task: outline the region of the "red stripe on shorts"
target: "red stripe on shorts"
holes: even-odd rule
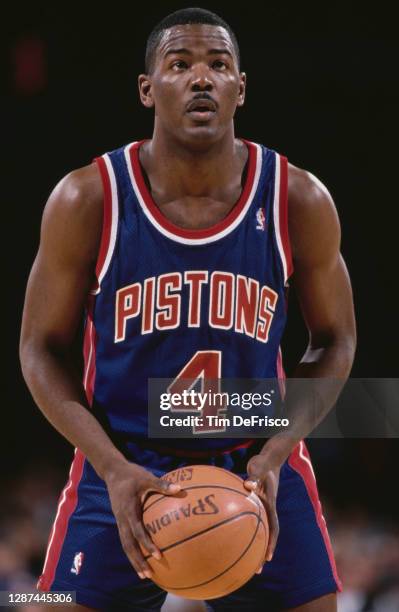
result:
[[[79,449],[75,449],[75,456],[70,469],[69,479],[60,496],[56,516],[49,538],[46,557],[42,574],[39,579],[37,585],[37,589],[41,591],[49,591],[53,582],[61,551],[63,545],[67,530],[69,519],[75,508],[77,503],[77,490],[82,474],[84,465],[85,457]]]
[[[304,441],[301,441],[293,451],[288,460],[289,465],[300,475],[303,480],[315,513],[317,522],[325,544],[334,578],[336,582],[338,590],[342,591],[342,585],[337,572],[334,555],[329,536],[325,519],[323,515],[318,493],[316,481],[309,454]]]

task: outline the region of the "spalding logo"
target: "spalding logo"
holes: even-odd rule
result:
[[[195,505],[189,503],[165,514],[155,519],[150,523],[146,523],[147,530],[152,534],[154,534],[175,522],[192,516],[205,515],[210,515],[219,513],[219,509],[215,502],[211,498],[216,497],[213,493],[202,498],[198,499]]]
[[[169,481],[167,482],[176,483],[191,480],[193,475],[193,468],[182,468],[184,469],[179,469],[172,472],[163,476],[162,475],[162,479]]]

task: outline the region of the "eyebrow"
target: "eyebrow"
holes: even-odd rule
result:
[[[165,57],[171,54],[179,54],[192,55],[192,53],[189,49],[183,48],[180,48],[176,49],[170,49],[165,53]],[[225,54],[230,55],[228,56],[233,57],[232,53],[227,49],[219,49],[213,48],[208,51],[207,55]]]

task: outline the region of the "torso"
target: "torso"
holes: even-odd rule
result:
[[[237,205],[228,205],[222,218],[215,213],[204,227],[188,228],[176,223],[178,219],[163,214],[146,187],[139,161],[139,145],[134,145],[115,151],[101,160],[104,184],[114,184],[116,219],[101,247],[97,271],[100,287],[93,289],[93,301],[88,312],[89,322],[86,328],[86,381],[93,384],[90,392],[96,409],[104,409],[114,431],[125,431],[129,437],[142,436],[146,428],[147,400],[146,381],[149,377],[174,378],[193,359],[198,361],[198,354],[219,355],[222,376],[229,378],[245,377],[276,378],[278,371],[279,344],[286,317],[284,300],[286,271],[281,261],[282,253],[276,235],[275,222],[279,215],[279,197],[275,198],[275,180],[280,181],[280,171],[276,175],[275,164],[281,165],[280,155],[252,143],[247,179]],[[179,200],[175,208],[183,217],[184,200]],[[286,165],[284,165],[285,183],[281,197],[286,199]],[[227,439],[218,441],[222,446],[232,442]],[[202,299],[197,308],[199,285]],[[110,217],[111,205],[108,201],[108,213]],[[96,347],[98,358],[92,357]]]
[[[164,216],[174,224],[183,228],[192,229],[201,229],[208,228],[225,218],[231,210],[241,194],[246,177],[248,156],[245,147],[240,153],[242,171],[234,189],[228,192],[224,200],[209,198],[185,198],[171,201],[165,193],[159,200],[159,206]],[[87,239],[93,265],[93,275],[98,252],[102,228],[104,191],[102,182],[96,162],[75,172],[77,173],[87,207]],[[302,233],[301,220],[301,202],[305,197],[310,186],[308,173],[288,162],[288,219],[291,244],[294,260],[296,251],[297,236]],[[158,194],[157,189],[152,187],[148,181],[154,201],[158,204]]]

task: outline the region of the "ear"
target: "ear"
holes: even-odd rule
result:
[[[239,78],[240,78],[239,91],[237,104],[238,108],[243,106],[245,101],[246,85],[246,79],[247,81],[246,73],[242,72],[241,71]]]
[[[152,95],[152,87],[150,75],[140,74],[138,78],[138,85],[140,98],[143,105],[148,108],[152,108],[154,105],[154,101]]]

